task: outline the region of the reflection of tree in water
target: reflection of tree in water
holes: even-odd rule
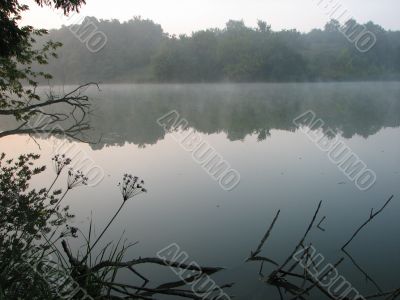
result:
[[[157,119],[172,110],[177,110],[181,116],[189,121],[189,126],[202,133],[211,134],[224,132],[229,140],[242,140],[249,135],[256,135],[259,141],[265,140],[273,129],[291,131],[297,130],[291,120],[308,110],[313,110],[317,116],[326,122],[326,130],[329,126],[347,139],[357,134],[366,138],[387,127],[398,127],[400,123],[400,88],[394,83],[367,83],[353,84],[349,83],[333,84],[275,84],[209,85],[142,85],[126,86],[122,85],[102,87],[103,92],[95,97],[95,110],[91,121],[96,135],[102,135],[101,143],[93,146],[96,150],[106,146],[121,146],[128,142],[142,146],[154,144],[165,138],[165,131],[156,123]]]

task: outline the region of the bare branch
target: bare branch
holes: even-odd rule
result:
[[[131,261],[125,262],[120,262],[106,261],[102,262],[91,268],[91,272],[96,272],[106,267],[113,267],[126,268],[131,267],[135,265],[146,264],[154,264],[187,270],[198,271],[205,274],[212,274],[220,271],[224,269],[220,267],[198,267],[194,265],[189,265],[185,264],[157,258],[140,258]]]
[[[250,260],[255,257],[261,252],[262,248],[270,235],[277,220],[279,216],[280,212],[280,210],[279,209],[266,233],[260,242],[258,246],[254,252],[251,252],[250,257],[247,259]]]
[[[355,232],[352,236],[344,245],[341,249],[344,250],[358,234],[366,225],[372,221],[375,217],[381,213],[392,200],[394,197],[394,195],[392,195],[386,202],[377,212],[373,213],[373,210],[371,210],[371,213],[369,217]]]

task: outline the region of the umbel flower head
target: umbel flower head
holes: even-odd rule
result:
[[[54,163],[55,171],[57,175],[60,175],[63,169],[71,163],[71,159],[66,157],[65,154],[59,155],[61,154],[56,154],[52,159]]]
[[[124,202],[142,193],[146,193],[147,191],[144,187],[144,181],[135,176],[128,174],[124,174],[122,183],[119,183],[118,186],[120,187]]]
[[[68,178],[67,183],[68,185],[68,189],[72,189],[79,186],[87,185],[88,179],[88,177],[84,175],[82,171],[75,171],[72,169],[71,168],[68,172]]]
[[[67,223],[66,227],[66,231],[65,229],[60,235],[60,238],[63,238],[69,236],[73,236],[71,237],[76,238],[78,237],[78,233],[79,229],[76,227],[69,226]]]

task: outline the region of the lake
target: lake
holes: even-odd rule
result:
[[[132,198],[105,237],[105,241],[118,239],[123,234],[130,242],[139,241],[127,254],[126,259],[151,256],[172,243],[176,243],[194,261],[202,265],[222,266],[227,269],[212,277],[220,284],[236,282],[230,293],[238,299],[280,299],[276,289],[262,282],[258,274],[260,263],[244,261],[256,248],[278,210],[282,210],[280,216],[261,254],[282,264],[304,234],[319,202],[323,201],[316,223],[326,216],[319,228],[313,227],[307,239],[325,259],[325,265],[346,256],[339,250],[360,225],[369,218],[371,209],[378,210],[392,194],[396,196],[387,208],[362,230],[347,249],[358,264],[384,291],[398,287],[398,270],[400,266],[400,236],[398,231],[400,223],[400,86],[398,82],[376,83],[358,83],[262,84],[133,85],[102,85],[101,90],[91,89],[87,91],[93,100],[90,139],[97,144],[88,144],[67,140],[63,142],[53,137],[39,137],[11,136],[0,139],[1,151],[14,155],[19,153],[34,152],[42,154],[41,163],[50,164],[54,151],[68,151],[84,164],[91,163],[105,175],[92,180],[92,186],[73,190],[66,202],[76,214],[73,225],[87,230],[91,213],[98,233],[119,206],[122,200],[118,185],[124,173],[136,175],[145,180],[148,193]],[[339,139],[376,175],[376,182],[362,191],[310,137],[311,133],[326,135],[328,140]],[[199,141],[204,142],[239,174],[240,182],[228,191],[202,166],[179,138],[194,133]],[[376,293],[377,289],[347,257],[337,270],[364,296]],[[293,120],[310,110],[325,123],[321,131],[307,132],[307,126],[296,126]],[[181,120],[186,120],[188,125],[175,132],[171,126],[164,130],[157,120],[174,110]],[[179,280],[172,272],[162,273],[146,268],[148,275],[161,281],[167,275],[173,280]],[[54,174],[50,167],[37,183],[47,186]],[[265,263],[263,273],[267,275],[274,269],[272,265]],[[11,126],[9,122],[0,125],[2,129]]]

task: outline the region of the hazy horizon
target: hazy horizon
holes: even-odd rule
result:
[[[123,0],[113,5],[104,0],[87,0],[87,4],[83,6],[79,14],[74,16],[69,21],[67,17],[60,16],[60,12],[47,8],[41,8],[32,0],[23,1],[30,6],[29,12],[25,13],[22,21],[24,25],[28,24],[47,29],[56,29],[87,16],[91,16],[101,19],[117,19],[122,22],[130,19],[135,16],[141,16],[146,19],[150,19],[157,23],[162,25],[165,31],[171,34],[189,34],[195,31],[210,28],[223,28],[226,22],[231,19],[243,19],[248,26],[255,26],[258,19],[266,20],[271,25],[273,30],[294,29],[303,32],[307,32],[315,28],[322,28],[331,19],[323,7],[329,0],[309,0],[301,2],[290,0],[270,0],[264,1],[246,0],[238,0],[233,3],[226,0],[215,2],[209,0],[201,1],[192,1],[174,0],[167,2],[160,0],[135,1]],[[384,0],[379,2],[367,3],[360,0],[344,0],[332,2],[341,6],[341,9],[347,11],[347,16],[352,16],[360,23],[371,21],[380,25],[388,30],[400,30],[400,25],[397,14],[400,7],[400,2],[393,0]]]

